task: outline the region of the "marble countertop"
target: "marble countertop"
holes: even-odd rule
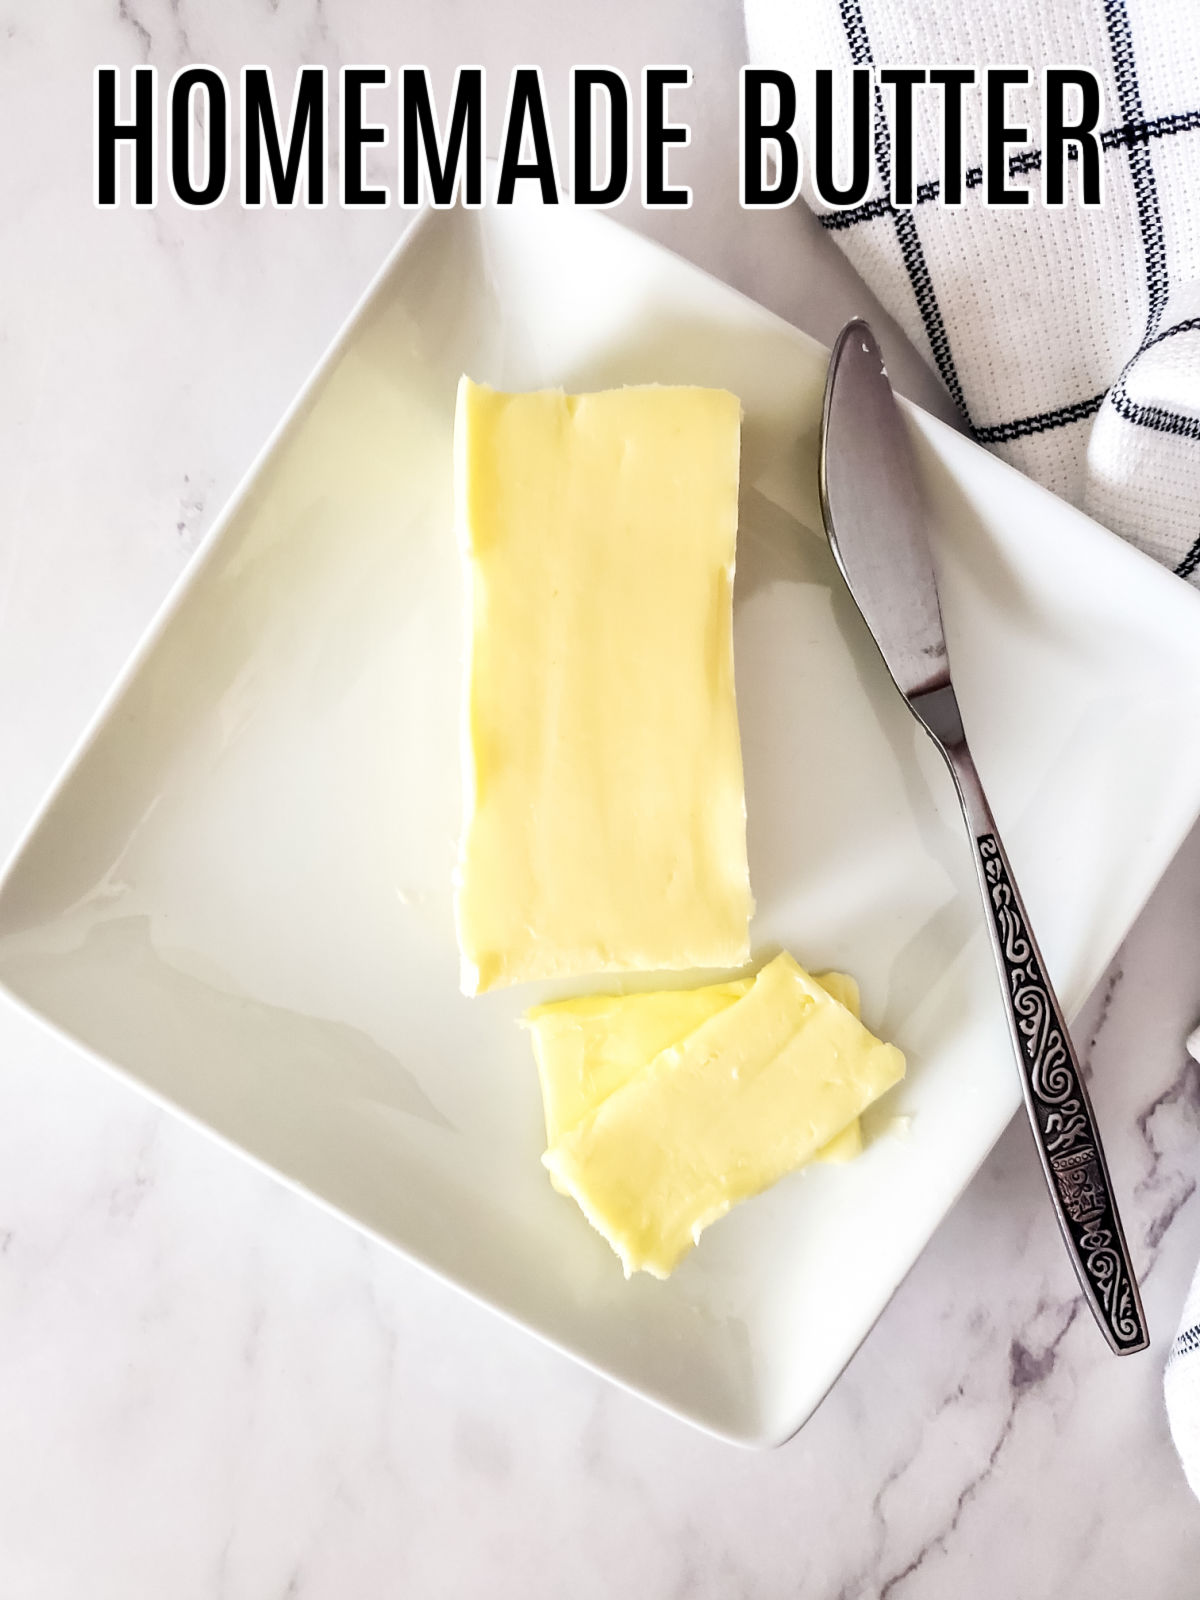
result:
[[[1200,1568],[1200,1513],[1175,1462],[1161,1405],[1161,1367],[1200,1243],[1200,1072],[1182,1042],[1200,1012],[1200,832],[1192,834],[1079,1023],[1156,1340],[1150,1355],[1117,1364],[1079,1308],[1025,1128],[1011,1126],[816,1417],[780,1452],[755,1456],[712,1441],[608,1386],[352,1231],[149,1104],[0,1000],[0,1594],[13,1600],[325,1600],[391,1595],[776,1597],[1037,1599],[1065,1594],[1191,1600]],[[539,7],[530,0],[461,0],[447,8],[350,0],[265,0],[236,10],[194,0],[113,0],[104,6],[6,0],[0,7],[0,351],[0,775],[0,855],[7,852],[162,596],[402,225],[399,213],[182,211],[96,213],[91,205],[91,69],[154,61],[164,81],[183,62],[270,63],[285,82],[301,62],[426,62],[443,92],[456,63],[481,61],[501,84],[513,63],[540,62],[558,118],[572,62],[692,64],[694,142],[678,169],[697,189],[691,212],[626,217],[826,340],[849,313],[878,308],[803,214],[744,214],[736,206],[734,117],[743,30],[731,0]],[[909,394],[946,412],[931,379],[911,355],[891,364]]]

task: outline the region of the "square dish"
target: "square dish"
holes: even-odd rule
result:
[[[812,1412],[1019,1103],[982,926],[970,858],[948,778],[894,692],[818,534],[814,457],[826,353],[796,330],[672,255],[594,213],[525,207],[425,214],[406,235],[170,596],[10,864],[0,888],[0,985],[98,1058],[303,1191],[610,1377],[716,1434],[748,1444],[782,1441]],[[519,1014],[564,986],[533,984],[466,1000],[459,991],[451,887],[460,813],[461,582],[452,532],[451,467],[455,389],[461,372],[505,389],[663,382],[727,386],[745,405],[735,628],[737,690],[745,764],[756,956],[786,946],[811,970],[844,969],[861,979],[864,1018],[905,1050],[911,1066],[859,1161],[788,1179],[721,1223],[668,1282],[626,1281],[608,1247],[545,1179],[537,1076]],[[1097,979],[1200,807],[1200,596],[1045,491],[928,417],[912,415],[935,500],[946,626],[972,743],[1064,1003],[1075,1010]],[[912,1119],[906,1140],[888,1131],[897,1113]]]

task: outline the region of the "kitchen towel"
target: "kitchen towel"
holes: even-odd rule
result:
[[[843,184],[850,169],[849,69],[854,66],[1019,66],[1032,68],[1029,89],[1008,89],[1009,122],[1030,128],[1030,142],[1011,149],[1009,182],[1031,189],[1027,207],[986,207],[982,201],[982,90],[963,95],[963,205],[953,210],[940,203],[941,89],[917,89],[914,106],[914,206],[901,210],[890,203],[889,90],[874,87],[872,188],[860,204],[834,210],[815,197],[807,158],[802,193],[832,237],[940,375],[974,438],[1196,584],[1200,582],[1200,35],[1194,0],[757,0],[744,0],[750,60],[791,72],[798,88],[797,130],[806,159],[812,151],[814,68],[834,68],[834,171]],[[1103,207],[1085,210],[1069,180],[1065,207],[1041,204],[1040,81],[1044,66],[1085,65],[1098,74],[1102,97]],[[1171,1429],[1192,1487],[1200,1496],[1200,1276],[1197,1272],[1164,1378]]]
[[[834,172],[843,184],[850,170],[849,69],[853,66],[1017,65],[1031,69],[1030,86],[1007,89],[1008,122],[1029,128],[1029,142],[1009,150],[1009,182],[1032,192],[1026,207],[986,207],[982,199],[982,84],[963,92],[963,205],[955,210],[941,204],[939,174],[943,90],[929,86],[914,93],[914,207],[898,210],[889,202],[891,89],[875,88],[872,187],[861,204],[835,211],[815,197],[807,158],[802,192],[823,225],[937,371],[976,439],[1191,581],[1200,584],[1200,35],[1194,0],[752,0],[744,0],[750,60],[792,72],[798,88],[797,131],[806,156],[812,151],[813,69],[834,68]],[[1068,165],[1067,204],[1057,209],[1041,204],[1041,71],[1055,65],[1086,65],[1098,75],[1102,98],[1103,206],[1088,210],[1078,204],[1078,162]]]

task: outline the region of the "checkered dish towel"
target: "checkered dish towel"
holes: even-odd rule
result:
[[[745,0],[751,62],[789,70],[797,81],[805,197],[854,266],[934,366],[977,440],[1196,584],[1200,582],[1200,31],[1195,0],[822,0]],[[1104,207],[1085,210],[1078,204],[1076,163],[1068,168],[1067,206],[1052,210],[1041,204],[1041,153],[1036,144],[1010,148],[1010,183],[1032,191],[1028,207],[984,208],[981,172],[982,83],[963,92],[964,205],[951,211],[938,202],[942,89],[917,88],[914,97],[915,208],[897,211],[889,205],[891,90],[876,91],[873,187],[863,203],[849,210],[829,210],[811,188],[812,69],[834,69],[834,172],[849,173],[849,68],[868,65],[933,67],[1014,65],[1031,68],[1030,87],[1008,89],[1009,121],[1040,133],[1040,76],[1043,66],[1086,65],[1098,74],[1102,97]]]
[[[792,72],[797,84],[805,198],[862,276],[933,364],[977,440],[1192,581],[1200,583],[1200,31],[1194,0],[763,0],[744,0],[751,62]],[[981,90],[964,93],[964,205],[952,211],[939,205],[941,90],[916,90],[914,124],[915,207],[898,211],[888,203],[890,150],[884,100],[876,90],[873,190],[852,210],[830,210],[811,188],[812,69],[835,69],[835,173],[849,173],[849,68],[867,66],[1019,65],[1031,68],[1030,90],[1009,89],[1010,122],[1040,128],[1040,75],[1046,65],[1085,65],[1098,74],[1102,93],[1104,207],[1083,210],[1072,182],[1062,210],[1041,205],[1041,164],[1038,146],[1012,147],[1009,180],[1032,190],[1028,207],[984,208],[981,181]],[[1165,1377],[1172,1431],[1194,1490],[1200,1495],[1200,1278],[1197,1274]]]

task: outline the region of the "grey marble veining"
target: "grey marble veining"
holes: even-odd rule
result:
[[[1172,1455],[1161,1403],[1161,1365],[1200,1245],[1200,1070],[1183,1045],[1200,1012],[1200,832],[1192,835],[1078,1024],[1156,1340],[1148,1356],[1115,1363],[1079,1306],[1024,1127],[1010,1128],[811,1424],[781,1452],[753,1456],[710,1441],[602,1383],[393,1257],[142,1100],[8,1005],[0,1018],[0,1595],[41,1600],[284,1600],[397,1595],[768,1597],[1025,1600],[1065,1595],[1192,1600],[1200,1588],[1200,1515]],[[540,61],[560,118],[569,63],[687,61],[696,69],[695,140],[679,171],[698,191],[691,213],[629,219],[827,339],[845,316],[875,305],[804,217],[739,213],[731,174],[741,18],[724,0],[602,7],[466,1],[452,8],[316,0],[226,8],[191,0],[117,0],[100,7],[11,0],[0,10],[0,138],[11,153],[40,142],[45,171],[11,159],[0,171],[6,244],[0,254],[0,482],[0,852],[8,849],[142,627],[402,224],[397,214],[182,212],[96,214],[90,197],[90,76],[96,62],[154,61],[166,77],[184,61],[269,62],[283,81],[305,60],[426,62],[444,87],[456,63],[482,61],[500,83],[514,62]],[[910,394],[937,404],[933,383],[911,357],[893,364]]]

